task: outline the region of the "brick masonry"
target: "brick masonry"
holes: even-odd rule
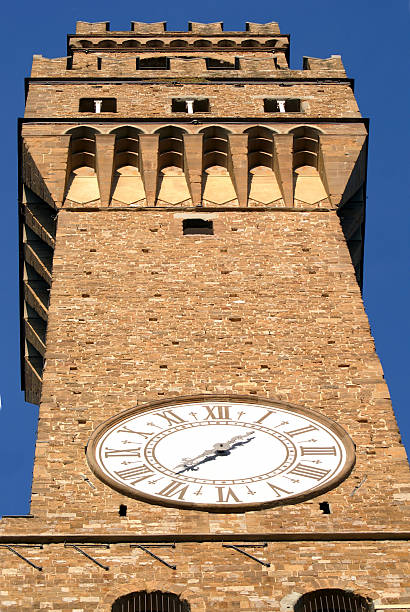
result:
[[[182,236],[182,219],[195,209],[192,202],[182,206],[160,205],[149,202],[147,187],[155,174],[156,139],[151,140],[140,168],[148,198],[139,207],[115,206],[106,197],[80,207],[67,200],[67,188],[76,148],[67,132],[81,124],[77,110],[79,96],[94,96],[93,85],[31,83],[26,118],[61,118],[65,123],[23,122],[23,179],[27,189],[22,200],[26,258],[23,282],[28,346],[25,381],[27,397],[41,399],[30,518],[3,518],[0,523],[0,543],[43,543],[43,549],[16,549],[44,570],[32,568],[7,549],[1,548],[0,610],[109,611],[115,598],[136,590],[161,590],[182,594],[194,612],[212,610],[291,610],[300,595],[318,589],[339,588],[370,598],[377,610],[392,604],[410,607],[410,588],[407,550],[410,483],[408,466],[360,294],[340,212],[356,203],[366,173],[362,149],[367,130],[363,122],[342,123],[341,118],[359,118],[353,95],[347,84],[297,84],[293,88],[301,98],[309,90],[312,102],[303,117],[272,125],[274,133],[286,135],[312,117],[329,119],[327,123],[308,123],[325,135],[315,149],[316,165],[327,194],[326,201],[308,206],[293,201],[292,156],[298,146],[291,137],[272,141],[272,167],[282,187],[283,200],[259,209],[239,202],[245,174],[240,162],[245,139],[229,143],[227,165],[239,196],[228,207],[206,206],[206,213],[214,222],[214,236]],[[313,409],[340,423],[356,443],[357,463],[351,475],[332,491],[298,504],[239,514],[217,514],[150,505],[124,496],[103,485],[90,471],[83,451],[96,426],[121,411],[150,401],[204,393],[245,395],[286,401]],[[240,120],[246,115],[265,117],[260,99],[279,85],[248,84],[238,89],[222,84],[167,86],[159,84],[106,84],[104,93],[118,92],[123,117],[151,116],[157,122],[129,121],[140,130],[151,134],[177,117],[170,113],[168,97],[205,93],[211,100],[211,116],[236,116],[238,123],[220,125],[239,135],[256,122]],[[97,139],[95,163],[101,192],[110,194],[110,170],[115,164],[115,138]],[[175,549],[163,549],[160,555],[177,566],[175,572],[129,544],[133,540],[178,542]],[[222,540],[270,542],[254,554],[272,565],[268,569],[222,545]],[[188,180],[194,183],[202,172],[199,140],[185,145],[185,164],[191,164]],[[110,543],[110,548],[85,549],[110,570],[103,570],[72,548],[64,548],[64,542]],[[91,126],[105,136],[118,126],[110,114],[110,122],[96,122],[93,114]],[[81,34],[98,32],[105,24],[80,25]],[[205,126],[180,123],[189,133],[197,133]],[[330,504],[331,514],[325,516],[318,506],[323,500]],[[119,517],[119,504],[127,504],[127,517]],[[253,32],[236,33],[238,40],[249,38]],[[36,363],[45,356],[43,371]],[[33,240],[30,230],[43,242]]]

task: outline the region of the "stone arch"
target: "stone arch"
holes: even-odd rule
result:
[[[259,41],[252,39],[248,39],[241,42],[241,47],[248,48],[253,47],[251,48],[259,47],[260,45]]]
[[[277,40],[273,39],[268,39],[270,40],[266,40],[263,44],[264,46],[269,47],[271,48],[276,46],[277,42]]]
[[[133,40],[126,40],[121,43],[121,46],[125,48],[137,48],[141,47],[141,43],[139,41],[135,40],[131,39]]]
[[[370,612],[374,609],[371,600],[355,593],[352,591],[335,588],[333,589],[321,589],[309,592],[301,596],[294,605],[294,612]]]
[[[228,144],[228,135],[230,132],[225,128],[218,126],[210,126],[203,129],[199,133],[204,133],[203,158],[203,169],[205,170],[211,166],[219,166],[227,168]]]
[[[249,170],[257,166],[265,166],[273,169],[273,131],[266,127],[260,126],[256,126],[248,129],[243,133],[247,133],[249,137],[248,146],[248,150]]]
[[[293,144],[293,169],[294,199],[300,202],[311,205],[323,201],[327,199],[327,194],[319,172],[319,130],[310,126],[300,126],[289,131],[289,134],[293,134],[294,139]]]
[[[319,128],[316,124],[313,128],[311,125],[306,124],[302,124],[297,127],[287,129],[289,130],[284,129],[283,132],[284,133],[293,133],[297,130],[302,127],[307,128],[309,128],[316,131],[319,134],[323,134],[326,132],[321,128]]]
[[[224,39],[222,40],[220,40],[217,44],[218,47],[236,47],[237,45],[236,41]]]
[[[183,153],[184,149],[183,140],[183,134],[188,132],[180,127],[169,125],[157,129],[154,133],[159,134],[159,170],[160,170],[168,166],[174,166],[183,169]]]
[[[203,200],[212,204],[222,204],[234,201],[237,201],[237,196],[233,183],[230,171],[229,156],[229,145],[228,130],[219,126],[210,126],[200,131],[204,134],[203,147]]]
[[[115,145],[114,168],[118,168],[122,166],[133,166],[137,168],[139,167],[139,143],[138,138],[140,133],[143,133],[140,129],[130,126],[124,126],[113,129],[110,133],[116,135]]]
[[[148,40],[145,45],[148,48],[155,48],[164,47],[164,42],[160,40],[154,39],[150,40]]]
[[[193,47],[204,48],[212,47],[213,45],[211,41],[204,39],[198,39],[194,41],[193,46]]]
[[[95,169],[95,136],[99,131],[89,126],[79,126],[79,127],[68,129],[66,134],[71,134],[69,162],[70,171],[73,171],[80,167],[84,166]]]
[[[175,593],[159,591],[135,591],[121,596],[114,601],[111,608],[111,612],[126,612],[132,608],[136,612],[151,612],[153,609],[156,612],[167,612],[171,609],[176,612],[190,612],[191,608],[186,600],[182,599]]]
[[[83,48],[89,48],[93,47],[93,43],[91,41],[87,40],[81,40],[77,43]]]
[[[181,39],[175,39],[170,42],[169,47],[188,47],[189,45],[190,44],[186,41]]]
[[[144,591],[148,593],[159,592],[176,594],[182,601],[186,601],[189,605],[188,612],[206,612],[206,606],[203,598],[189,588],[185,589],[181,592],[168,582],[161,580],[156,580],[153,582],[142,582],[138,579],[138,586],[136,590],[136,580],[125,583],[117,582],[113,582],[111,587],[101,598],[100,602],[96,608],[96,612],[112,612],[112,605],[116,600],[125,595],[138,591]]]
[[[249,179],[249,199],[255,202],[263,204],[269,204],[277,200],[281,199],[282,195],[277,179],[274,172],[274,163],[273,130],[264,126],[255,126],[244,131],[248,134],[248,157]]]
[[[115,48],[117,47],[117,43],[115,41],[106,39],[108,40],[103,40],[97,43],[96,46],[97,47],[110,48]]]
[[[139,141],[139,135],[143,132],[139,129],[131,126],[122,126],[112,130],[110,133],[115,135],[114,166],[112,197],[113,201],[129,205],[145,199],[145,192],[140,172]]]
[[[68,166],[69,172],[66,190],[66,199],[83,204],[91,202],[99,199],[100,195],[96,171],[96,150],[95,135],[99,132],[93,128],[86,126],[81,126],[70,129],[66,133],[71,135]]]
[[[155,133],[159,134],[159,144],[158,167],[159,172],[158,193],[158,200],[167,203],[175,205],[190,199],[190,194],[184,170],[184,146],[183,135],[187,133],[186,130],[175,126],[169,125],[158,129]]]
[[[319,141],[319,131],[315,128],[308,126],[300,126],[290,130],[288,134],[293,134],[294,138],[293,157],[293,168],[296,169],[302,166],[311,166],[317,169],[318,165]]]

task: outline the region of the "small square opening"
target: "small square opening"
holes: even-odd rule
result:
[[[206,235],[214,235],[213,225],[213,221],[197,218],[193,218],[189,219],[183,219],[183,235],[193,235],[197,234]]]

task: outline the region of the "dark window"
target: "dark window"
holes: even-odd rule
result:
[[[79,104],[79,111],[82,112],[92,113],[109,112],[117,112],[117,102],[116,98],[81,98]]]
[[[239,69],[239,58],[234,58],[234,63],[219,59],[211,58],[206,58],[206,63],[207,69],[212,70],[235,70]]]
[[[214,222],[198,218],[193,218],[189,219],[183,219],[183,235],[205,234],[210,235],[214,235],[213,227],[213,223]]]
[[[300,99],[272,99],[264,99],[264,112],[274,112],[278,113],[283,112],[300,112],[301,108]]]
[[[122,596],[113,603],[111,611],[114,612],[190,612],[190,607],[186,601],[182,601],[176,594],[170,593],[165,593],[158,591],[148,593],[141,591]]]
[[[199,99],[190,99],[188,98],[184,99],[180,98],[172,99],[172,112],[185,112],[190,114],[193,113],[209,112],[209,100],[205,98]]]
[[[370,612],[371,607],[369,601],[364,598],[349,591],[345,591],[341,589],[321,589],[306,594],[301,597],[294,606],[294,612]]]
[[[136,69],[139,70],[169,70],[169,58],[164,56],[158,56],[156,57],[142,57],[136,58]]]

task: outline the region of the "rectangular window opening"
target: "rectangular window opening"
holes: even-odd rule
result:
[[[174,98],[172,100],[172,104],[171,108],[172,112],[182,112],[190,114],[197,113],[205,112],[209,112],[209,99],[204,98],[200,99],[190,99]]]
[[[213,221],[197,218],[193,218],[189,219],[183,219],[183,235],[193,235],[197,234],[208,235],[214,235],[213,225]]]
[[[140,57],[136,58],[136,70],[168,70],[170,67],[169,62],[169,58],[164,56],[159,56],[155,57],[147,57],[149,58]]]
[[[264,99],[264,111],[267,112],[283,113],[288,112],[301,112],[301,103],[300,99],[269,99]]]
[[[117,102],[116,98],[81,98],[79,104],[79,112],[95,113],[108,112],[117,112]]]
[[[206,58],[206,65],[208,70],[235,70],[239,69],[239,58],[234,58],[234,63],[225,60],[212,58]]]

